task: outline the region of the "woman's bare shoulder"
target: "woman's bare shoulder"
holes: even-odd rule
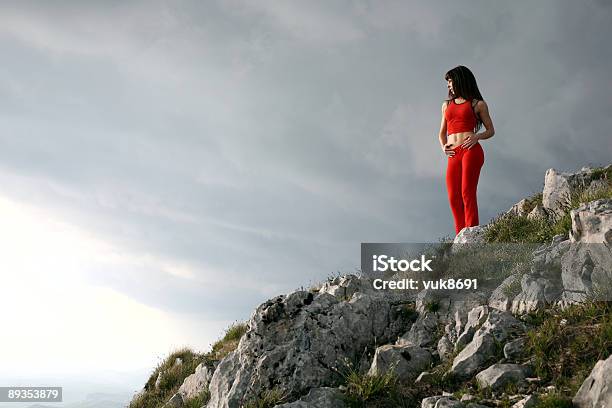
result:
[[[477,101],[475,105],[474,106],[477,111],[481,111],[488,110],[488,106],[486,102],[483,100],[475,100]]]

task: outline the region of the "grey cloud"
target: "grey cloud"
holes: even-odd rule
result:
[[[541,188],[544,171],[550,167],[566,170],[609,162],[610,58],[605,41],[609,36],[610,8],[597,2],[473,3],[472,8],[458,2],[412,4],[403,2],[293,3],[274,8],[270,2],[216,2],[85,4],[66,3],[60,8],[14,4],[4,18],[0,46],[7,57],[0,86],[4,130],[0,136],[0,171],[4,194],[47,207],[79,225],[135,253],[153,253],[188,262],[204,276],[209,266],[230,279],[258,277],[262,288],[220,292],[165,275],[163,271],[97,272],[92,278],[148,303],[177,311],[198,313],[213,307],[246,314],[263,297],[324,277],[337,270],[351,271],[358,266],[360,241],[431,241],[452,232],[452,219],[446,198],[443,157],[437,142],[441,103],[447,93],[443,73],[461,63],[473,68],[494,120],[497,135],[482,142],[486,157],[478,193],[482,223],[524,196]],[[119,29],[111,31],[109,23],[119,19]]]

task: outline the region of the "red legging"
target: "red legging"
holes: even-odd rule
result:
[[[456,235],[465,227],[479,225],[477,198],[477,185],[481,168],[484,163],[484,152],[479,142],[468,149],[464,148],[460,145],[454,148],[455,155],[451,157],[449,155],[446,177],[446,181],[449,201],[454,219]]]

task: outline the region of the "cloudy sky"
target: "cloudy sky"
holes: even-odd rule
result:
[[[204,352],[232,321],[248,319],[253,308],[266,299],[359,267],[360,242],[429,242],[454,232],[444,181],[446,160],[437,143],[441,102],[446,96],[445,72],[458,64],[473,70],[497,131],[493,138],[481,142],[486,153],[478,193],[481,222],[486,222],[520,199],[541,190],[546,168],[570,171],[609,163],[612,156],[611,124],[612,60],[609,43],[612,8],[608,1],[450,1],[428,2],[384,1],[193,1],[3,2],[0,8],[0,269],[0,306],[12,329],[3,331],[0,378],[38,373],[150,369],[173,348],[186,344]]]

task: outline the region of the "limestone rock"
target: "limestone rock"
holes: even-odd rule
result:
[[[570,234],[570,242],[601,243],[612,244],[612,199],[600,199],[598,200],[583,204],[578,208],[570,212],[572,223],[572,228]]]
[[[538,399],[536,395],[528,395],[514,404],[513,404],[512,408],[532,408],[536,406],[538,402]]]
[[[419,374],[428,368],[431,362],[431,352],[417,346],[408,345],[404,346],[400,345],[384,345],[377,348],[373,360],[371,367],[368,373],[370,375],[380,375],[392,370],[401,380],[408,380],[417,378]]]
[[[175,393],[165,405],[164,403],[164,408],[179,408],[183,406],[184,405],[184,401],[182,397],[179,393]]]
[[[465,244],[483,244],[485,241],[485,236],[487,225],[477,225],[479,226],[467,227],[463,228],[456,236],[453,241],[453,244],[451,248],[451,253],[455,253],[468,246]]]
[[[587,296],[595,295],[595,297],[601,300],[607,300],[611,299],[612,293],[610,293],[612,278],[612,249],[606,244],[599,244],[578,242],[571,245],[570,249],[562,256],[562,282],[564,291],[561,302],[565,304],[580,302],[584,300]]]
[[[506,213],[508,215],[525,216],[527,213],[527,208],[528,200],[526,199],[522,199],[511,207]]]
[[[505,358],[509,360],[515,360],[521,356],[524,350],[525,346],[525,339],[526,338],[522,337],[506,343],[503,350]]]
[[[527,215],[526,217],[531,220],[543,219],[547,219],[548,218],[548,214],[545,209],[542,205],[538,203]]]
[[[247,324],[247,329],[236,349],[221,360],[212,376],[209,387],[211,396],[206,408],[236,408],[272,385],[296,398],[314,388],[337,385],[337,370],[344,359],[358,359],[366,349],[376,343],[384,344],[397,338],[400,332],[405,331],[408,325],[401,314],[395,314],[395,310],[385,296],[355,292],[347,302],[329,293],[323,292],[315,294],[304,291],[297,291],[287,295],[280,295],[265,302],[256,309]]]
[[[518,334],[522,334],[525,330],[524,324],[516,319],[508,312],[504,312],[494,309],[490,309],[486,320],[474,334],[473,338],[469,344],[455,357],[449,373],[461,378],[469,377],[493,361],[500,351],[497,344],[502,344],[509,338]]]
[[[480,387],[490,387],[494,390],[498,390],[502,388],[507,384],[510,383],[520,384],[526,382],[524,381],[530,370],[524,366],[516,364],[495,364],[480,372],[476,376],[476,380]]]
[[[420,314],[416,321],[412,325],[409,331],[400,337],[395,343],[399,345],[413,345],[421,347],[424,347],[433,345],[435,340],[435,333],[438,323],[438,318],[434,313],[428,312]]]
[[[178,389],[177,393],[179,393],[184,401],[195,397],[208,387],[212,374],[211,370],[202,363],[200,363],[196,368],[194,373],[185,378],[184,382]]]
[[[429,397],[423,399],[421,403],[421,408],[465,408],[465,404],[451,397],[443,396],[433,396]]]
[[[542,200],[543,207],[552,211],[559,216],[563,212],[563,208],[569,204],[572,189],[571,189],[569,181],[569,174],[565,173],[559,173],[554,169],[551,168],[546,171],[545,176],[545,181]]]
[[[612,355],[605,360],[601,360],[596,363],[590,374],[585,380],[577,392],[572,401],[575,406],[579,408],[591,408],[612,407]]]
[[[343,408],[347,405],[342,401],[343,394],[339,389],[327,387],[312,388],[308,394],[297,401],[277,405],[273,408]]]
[[[523,275],[521,279],[521,292],[513,299],[511,308],[512,314],[523,314],[544,306],[553,304],[560,299],[563,292],[563,287],[561,277],[561,259],[563,255],[570,247],[569,239],[561,241],[562,236],[556,236],[550,244],[544,245],[535,251],[531,267],[530,272]]]
[[[449,372],[454,375],[460,378],[466,378],[471,376],[488,363],[490,363],[496,352],[496,347],[492,335],[484,334],[475,337],[455,358],[452,366]]]

